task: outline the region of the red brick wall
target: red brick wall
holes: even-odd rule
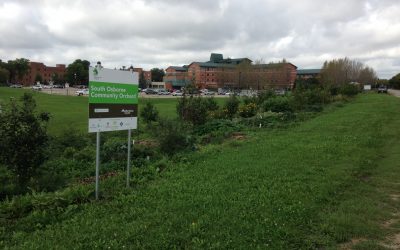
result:
[[[66,73],[66,66],[63,64],[57,64],[56,67],[49,67],[39,62],[31,62],[29,63],[30,69],[20,82],[22,85],[29,86],[35,84],[35,79],[38,74],[42,77],[42,83],[51,81],[53,79],[53,75],[57,74],[59,78],[63,78]]]

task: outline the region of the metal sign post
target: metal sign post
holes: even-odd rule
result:
[[[127,174],[126,187],[129,188],[130,184],[130,167],[131,151],[131,129],[129,129],[128,132],[128,147],[127,151],[128,149],[127,156],[128,154],[127,163]]]
[[[95,196],[96,200],[98,199],[99,189],[99,174],[100,156],[100,132],[97,132],[96,135],[96,171],[95,176],[96,174],[95,192]]]
[[[96,178],[95,195],[97,200],[99,196],[100,146],[100,132],[111,131],[128,130],[128,151],[127,174],[127,187],[129,187],[130,168],[131,134],[131,129],[137,129],[138,97],[138,73],[129,71],[122,71],[102,68],[99,63],[96,67],[89,67],[89,133],[93,132],[97,132],[96,151]]]

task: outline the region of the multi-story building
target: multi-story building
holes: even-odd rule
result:
[[[152,80],[151,71],[146,71],[141,68],[136,68],[130,67],[132,68],[128,68],[131,69],[135,72],[138,72],[139,74],[139,78],[142,73],[143,73],[144,80],[147,82],[151,83]]]
[[[297,66],[287,62],[263,64],[253,64],[251,60],[247,58],[230,58],[224,59],[222,54],[218,54],[212,53],[210,57],[210,61],[204,62],[192,62],[191,64],[180,67],[175,66],[171,66],[166,69],[166,75],[163,77],[167,87],[174,88],[180,88],[191,83],[200,88],[212,88],[210,89],[225,88],[254,89],[289,89],[293,88],[296,77]]]
[[[20,84],[27,86],[34,84],[36,79],[40,77],[42,82],[47,82],[54,81],[54,79],[63,79],[65,74],[66,74],[66,68],[65,64],[57,64],[55,67],[47,66],[40,62],[29,62],[29,66],[30,68],[29,70],[21,80],[20,78]]]

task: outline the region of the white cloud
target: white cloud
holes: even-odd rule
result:
[[[78,57],[93,62],[101,60],[105,66],[113,68],[128,65],[147,68],[186,64],[192,61],[203,61],[208,59],[211,52],[218,52],[231,57],[248,57],[254,60],[262,58],[267,62],[285,58],[300,68],[313,67],[320,67],[325,60],[347,56],[364,62],[375,68],[380,77],[390,77],[400,71],[399,66],[400,51],[398,43],[400,36],[400,2],[396,0],[342,0],[318,2],[311,0],[296,1],[288,0],[251,0],[247,1],[231,0],[171,0],[167,1],[155,0],[117,0],[113,1],[101,0],[70,1],[54,0],[0,0],[0,59],[6,60],[22,57],[44,62],[50,65],[58,63],[70,63]]]

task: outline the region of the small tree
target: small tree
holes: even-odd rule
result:
[[[152,124],[150,123],[157,121],[159,116],[158,115],[158,111],[151,102],[147,102],[144,107],[140,114],[145,123],[149,126]]]
[[[240,102],[236,96],[234,95],[228,98],[224,106],[224,109],[223,109],[229,119],[231,119],[237,114],[239,107]]]
[[[45,153],[48,140],[46,125],[49,119],[48,113],[35,114],[36,103],[31,94],[26,93],[21,97],[22,104],[18,104],[15,100],[11,100],[9,106],[5,107],[0,114],[0,165],[2,164],[15,174],[17,178],[19,187],[21,191],[25,191],[28,183],[40,165],[45,161],[46,157]]]

